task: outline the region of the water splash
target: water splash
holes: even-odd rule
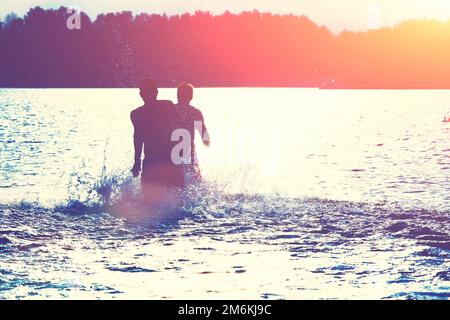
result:
[[[290,279],[283,292],[274,292],[266,297],[312,297],[316,286],[324,280],[321,297],[334,297],[331,291],[323,291],[334,284],[352,284],[356,288],[345,293],[352,297],[371,279],[381,277],[384,285],[376,297],[408,299],[445,299],[448,295],[448,262],[450,258],[450,212],[406,208],[394,203],[359,203],[313,198],[291,198],[281,195],[225,193],[226,186],[206,182],[191,186],[183,194],[185,201],[182,207],[163,216],[157,216],[139,203],[139,183],[124,173],[110,175],[104,170],[102,176],[96,179],[86,174],[74,176],[71,195],[65,203],[47,209],[31,202],[0,207],[0,258],[0,294],[16,292],[20,286],[28,288],[38,296],[43,292],[91,292],[91,288],[110,288],[99,292],[107,296],[121,295],[127,292],[126,284],[118,288],[110,283],[83,284],[92,272],[101,272],[98,281],[108,276],[102,273],[113,272],[123,274],[125,284],[132,280],[136,274],[161,274],[162,265],[153,265],[156,256],[171,247],[190,248],[189,259],[182,259],[165,268],[179,272],[195,271],[199,252],[209,253],[207,261],[217,256],[224,261],[239,258],[229,273],[243,277],[252,274],[252,258],[257,251],[259,256],[267,249],[272,257],[287,253],[290,263],[298,261],[288,272]],[[30,269],[52,268],[65,274],[64,280],[30,274]],[[315,279],[306,287],[295,279],[301,270],[302,277],[309,275]],[[118,263],[113,262],[120,249],[134,254]],[[93,255],[102,256],[82,265],[76,260]],[[240,248],[222,252],[218,247],[232,244]],[[73,272],[74,267],[77,271],[78,277],[72,281],[66,280]],[[214,275],[217,270],[201,270],[202,275]],[[161,259],[164,266],[171,254]],[[78,255],[70,255],[71,250],[78,250]],[[153,254],[147,253],[151,248],[157,248]],[[270,287],[259,295],[265,297]],[[173,245],[185,241],[190,245]],[[190,264],[189,269],[183,269],[184,264]],[[286,289],[295,287],[295,293]],[[13,297],[26,297],[17,294]],[[269,269],[275,266],[268,264]]]

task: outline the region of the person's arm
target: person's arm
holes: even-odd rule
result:
[[[142,162],[141,158],[143,146],[143,139],[136,121],[137,121],[134,111],[131,114],[131,120],[133,124],[134,128],[134,150],[135,152],[134,163],[133,167],[131,171],[134,177],[138,177],[141,171]]]
[[[199,131],[199,135],[200,134],[204,145],[209,147],[210,145],[210,136],[205,123],[203,115],[200,110],[198,116],[199,120],[201,123],[202,124],[201,131]]]

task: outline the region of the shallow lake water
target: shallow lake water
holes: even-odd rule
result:
[[[210,149],[199,145],[198,152],[204,183],[188,190],[185,208],[162,219],[135,217],[133,207],[104,202],[101,196],[105,189],[111,190],[116,200],[126,192],[136,192],[139,183],[129,176],[133,158],[130,111],[142,104],[135,89],[0,89],[0,298],[146,298],[191,299],[230,298],[240,299],[351,298],[449,299],[450,294],[450,123],[441,122],[445,116],[450,117],[450,91],[333,91],[310,89],[219,89],[197,89],[193,104],[202,110],[211,138]],[[161,89],[160,98],[175,99],[175,89]]]

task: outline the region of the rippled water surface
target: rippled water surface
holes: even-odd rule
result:
[[[198,148],[205,183],[187,191],[185,208],[158,218],[132,202],[139,186],[127,175],[132,163],[132,131],[128,113],[140,104],[137,91],[128,89],[70,90],[1,90],[0,98],[0,298],[251,298],[255,299],[338,298],[450,299],[450,123],[442,123],[443,116],[450,116],[450,91],[331,91],[288,89],[198,89],[194,103],[203,111],[212,141],[211,149]],[[175,99],[174,89],[162,89],[161,97]]]

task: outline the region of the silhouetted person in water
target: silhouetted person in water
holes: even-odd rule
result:
[[[178,128],[184,129],[189,132],[190,142],[190,146],[185,155],[185,160],[183,163],[183,168],[186,180],[189,184],[201,181],[201,175],[198,163],[197,155],[195,149],[195,133],[198,132],[205,146],[210,146],[210,141],[209,134],[205,124],[203,115],[201,111],[190,105],[193,98],[193,93],[194,89],[192,85],[187,83],[183,83],[178,86],[177,93],[178,103],[176,106],[178,117]]]
[[[171,101],[157,100],[158,90],[155,82],[150,79],[145,79],[140,85],[140,93],[145,105],[131,112],[131,118],[134,128],[134,139],[135,159],[132,171],[134,177],[138,177],[142,169],[141,182],[143,195],[145,201],[157,203],[164,195],[167,191],[174,187],[182,187],[184,184],[183,166],[175,165],[171,159],[171,154],[174,144],[171,140],[171,134],[178,124],[177,121],[177,113],[174,105]],[[143,167],[141,167],[141,155],[144,147],[144,156]]]

